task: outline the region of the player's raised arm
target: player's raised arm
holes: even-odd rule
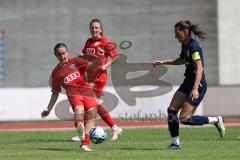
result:
[[[99,68],[101,66],[102,62],[100,58],[99,57],[95,57],[91,63],[89,64],[88,69],[88,70],[92,70],[94,68]]]
[[[86,71],[85,75],[85,79],[89,82],[95,82],[96,79],[100,74],[102,70],[101,71],[102,62],[100,58],[95,58],[93,61],[88,63],[87,71]]]
[[[179,57],[175,59],[161,60],[154,60],[152,64],[153,64],[154,67],[158,65],[180,65],[185,63],[184,60],[185,59],[183,59]]]
[[[119,60],[119,55],[114,56],[113,58],[109,58],[109,59],[106,64],[102,65],[101,70],[105,71],[103,70],[105,70],[114,63],[118,60]]]

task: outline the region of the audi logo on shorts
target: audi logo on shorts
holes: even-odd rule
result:
[[[80,77],[80,73],[77,71],[74,72],[70,74],[64,78],[64,83],[69,83],[79,77]]]

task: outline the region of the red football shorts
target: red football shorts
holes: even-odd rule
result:
[[[97,98],[95,98],[91,96],[87,96],[75,95],[71,95],[67,97],[69,98],[68,99],[73,110],[73,112],[75,108],[80,105],[84,106],[84,109],[86,113],[89,109],[93,108],[96,109],[97,109],[98,103],[96,99]]]

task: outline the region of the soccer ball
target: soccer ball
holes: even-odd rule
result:
[[[98,126],[96,126],[92,128],[91,129],[89,133],[90,137],[92,143],[97,144],[99,144],[106,140],[107,136],[107,134],[102,127]]]

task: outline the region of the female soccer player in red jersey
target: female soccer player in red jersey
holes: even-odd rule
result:
[[[181,44],[182,46],[181,54],[178,58],[170,60],[155,60],[153,63],[154,66],[159,65],[175,65],[186,64],[185,79],[176,92],[173,97],[169,107],[167,111],[168,113],[168,125],[170,133],[172,138],[172,142],[169,148],[172,149],[180,149],[181,147],[179,139],[179,120],[182,124],[187,125],[196,125],[211,124],[215,125],[219,132],[220,137],[224,137],[225,131],[223,120],[221,116],[214,117],[210,117],[193,115],[204,96],[207,89],[207,83],[205,77],[204,68],[203,53],[199,42],[192,38],[192,34],[201,39],[205,39],[206,33],[202,31],[199,25],[193,24],[189,21],[181,21],[175,24],[175,36]],[[177,114],[180,111],[179,119]]]
[[[98,72],[92,72],[92,77],[94,77],[95,78],[90,78],[90,81],[92,81],[94,90],[95,90],[96,96],[100,99],[102,95],[103,89],[105,86],[107,82],[107,68],[120,58],[117,52],[116,47],[113,42],[110,41],[103,33],[103,29],[102,22],[98,19],[92,19],[89,25],[90,32],[92,37],[87,40],[83,49],[79,56],[81,56],[85,57],[90,61],[94,60],[96,58],[100,58],[103,65],[99,68],[97,68]],[[98,112],[101,117],[112,129],[112,139],[113,141],[117,139],[122,132],[122,128],[118,127],[108,112],[100,105],[98,108]],[[78,141],[78,137],[73,137],[72,140],[77,141]]]
[[[74,122],[78,133],[82,140],[81,142],[80,149],[84,151],[93,151],[87,147],[90,142],[89,131],[94,125],[97,112],[97,108],[98,104],[97,100],[95,97],[95,92],[91,88],[89,84],[85,80],[86,73],[88,68],[100,64],[100,60],[96,58],[94,62],[89,67],[87,61],[79,57],[74,58],[70,58],[67,47],[64,43],[58,43],[54,48],[54,53],[57,58],[59,62],[52,72],[51,77],[51,81],[52,87],[51,85],[52,93],[51,98],[47,108],[42,111],[41,116],[44,117],[48,116],[58,98],[58,96],[61,91],[61,86],[65,89],[74,114]],[[83,121],[83,117],[85,117],[85,124]]]

